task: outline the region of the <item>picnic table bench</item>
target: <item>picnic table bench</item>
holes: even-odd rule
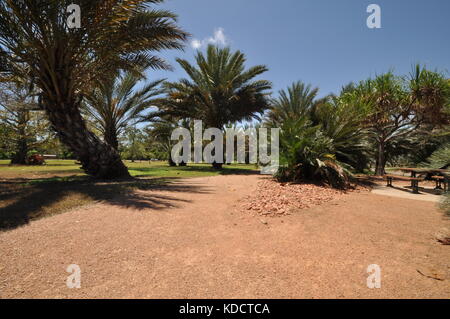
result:
[[[395,175],[385,175],[385,177],[387,181],[387,186],[389,187],[393,187],[392,182],[393,180],[410,181],[413,193],[418,194],[419,192],[419,182],[424,180],[421,178],[414,177],[410,177]]]
[[[450,186],[450,178],[447,176],[432,176],[431,178],[436,181],[436,188],[434,189],[444,190],[444,192],[447,192],[449,190]],[[444,187],[442,189],[442,183]]]
[[[444,187],[444,191],[448,191],[450,186],[450,171],[443,169],[416,168],[399,168],[399,170],[405,173],[410,173],[411,177],[402,176],[398,175],[385,175],[387,182],[387,186],[392,187],[392,181],[395,180],[410,181],[413,193],[419,193],[419,182],[423,181],[426,178],[423,176],[427,176],[436,181],[436,189],[442,190],[442,183]]]

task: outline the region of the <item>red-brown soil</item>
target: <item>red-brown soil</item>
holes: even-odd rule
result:
[[[449,230],[450,223],[438,209],[436,203],[377,195],[366,192],[339,194],[330,201],[309,208],[293,210],[289,216],[263,217],[243,208],[242,199],[255,193],[260,176],[237,175],[188,179],[177,182],[178,186],[167,187],[160,190],[137,191],[133,204],[127,205],[121,197],[32,222],[22,227],[0,233],[0,298],[11,298],[237,298],[450,298],[450,246],[440,244],[436,239],[438,235]],[[81,289],[70,289],[66,287],[67,267],[70,263],[81,266]],[[368,276],[367,267],[377,263],[382,269],[381,289],[368,289],[366,282]]]

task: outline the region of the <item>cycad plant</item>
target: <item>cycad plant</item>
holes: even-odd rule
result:
[[[160,0],[76,0],[81,10],[81,24],[79,28],[69,28],[67,10],[73,0],[9,0],[0,2],[0,77],[4,80],[14,77],[31,79],[40,90],[40,108],[45,110],[52,125],[61,140],[81,161],[83,169],[90,175],[100,178],[111,178],[130,177],[117,151],[88,130],[80,112],[80,108],[83,98],[96,86],[118,69],[139,73],[142,68],[152,68],[167,69],[168,65],[153,53],[164,49],[181,49],[188,34],[177,28],[175,15],[169,11],[153,9],[152,5],[164,2]]]
[[[338,161],[350,165],[355,171],[362,171],[368,167],[370,162],[370,147],[367,135],[367,131],[362,124],[367,113],[367,108],[363,105],[357,103],[353,103],[354,99],[351,93],[345,93],[339,97],[329,97],[327,102],[317,103],[311,115],[314,125],[319,125],[324,135],[331,139],[335,152],[335,156]]]
[[[159,87],[163,80],[147,83],[140,89],[136,89],[137,86],[144,78],[133,73],[117,74],[104,82],[89,95],[86,97],[85,110],[88,116],[92,117],[97,128],[103,135],[105,141],[117,151],[119,146],[118,137],[127,126],[135,124],[140,118],[141,113],[154,106],[155,98],[164,91]]]
[[[310,121],[306,116],[299,119],[289,119],[285,121],[281,127],[280,140],[280,168],[275,177],[281,182],[299,182],[310,181],[325,182],[334,187],[339,188],[344,188],[348,186],[349,176],[348,172],[344,164],[336,160],[335,151],[333,140],[325,135],[319,126],[312,126]]]
[[[368,164],[366,133],[361,124],[364,117],[364,109],[358,105],[348,104],[350,97],[345,94],[341,97],[328,97],[317,99],[317,90],[298,82],[293,84],[287,91],[281,91],[279,99],[274,99],[266,123],[270,126],[277,126],[281,129],[280,134],[280,160],[281,166],[276,176],[281,181],[314,181],[325,182],[335,187],[344,188],[348,186],[350,170],[363,170]]]

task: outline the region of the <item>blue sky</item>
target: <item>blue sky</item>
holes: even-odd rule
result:
[[[196,51],[193,47],[213,42],[243,51],[247,57],[247,67],[262,63],[270,69],[263,77],[273,82],[274,92],[287,87],[293,82],[300,80],[320,88],[321,95],[339,91],[342,86],[351,81],[358,81],[392,69],[398,74],[406,74],[410,72],[413,64],[419,62],[425,64],[430,68],[445,71],[450,70],[450,1],[445,0],[254,0],[168,0],[159,7],[171,10],[179,15],[179,25],[192,35],[184,52],[174,51],[159,53],[176,69],[172,72],[151,71],[149,75],[151,79],[166,78],[173,81],[186,76],[174,61],[174,57],[182,57],[191,61]],[[369,15],[366,11],[367,6],[373,3],[381,7],[381,29],[369,29],[366,24],[366,20]]]

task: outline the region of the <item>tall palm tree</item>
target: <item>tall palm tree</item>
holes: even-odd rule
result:
[[[117,75],[109,79],[103,83],[97,88],[86,98],[85,109],[88,115],[94,119],[94,124],[103,135],[105,141],[116,150],[118,150],[118,137],[129,124],[135,124],[130,122],[137,121],[141,113],[152,106],[154,102],[154,97],[164,92],[158,87],[164,80],[160,80],[148,83],[142,89],[136,90],[134,89],[143,78],[132,73],[127,73],[123,74],[117,73]]]
[[[182,79],[178,82],[166,83],[168,94],[167,99],[160,104],[163,113],[180,119],[187,118],[198,120],[202,120],[205,126],[223,129],[226,124],[246,120],[259,119],[261,114],[268,108],[268,92],[271,88],[271,82],[264,80],[253,80],[259,75],[267,71],[266,66],[260,65],[245,69],[246,56],[240,51],[232,53],[229,48],[220,48],[211,44],[207,49],[206,56],[201,52],[197,52],[196,59],[196,65],[192,65],[187,60],[177,59],[177,61],[190,78]],[[213,167],[222,168],[221,163],[215,163]]]
[[[112,67],[137,72],[143,68],[151,68],[168,69],[168,65],[152,52],[164,49],[181,49],[188,34],[176,27],[176,16],[169,11],[152,9],[151,5],[163,2],[163,0],[78,0],[77,4],[81,7],[81,28],[70,28],[67,22],[69,15],[66,11],[73,0],[8,0],[0,2],[0,52],[1,78],[13,76],[32,79],[40,91],[40,107],[45,110],[52,125],[61,140],[80,160],[83,168],[88,174],[100,178],[113,178],[128,177],[129,174],[117,151],[88,130],[80,112],[80,108],[84,95],[104,79],[111,76]],[[26,66],[18,68],[14,65]]]

